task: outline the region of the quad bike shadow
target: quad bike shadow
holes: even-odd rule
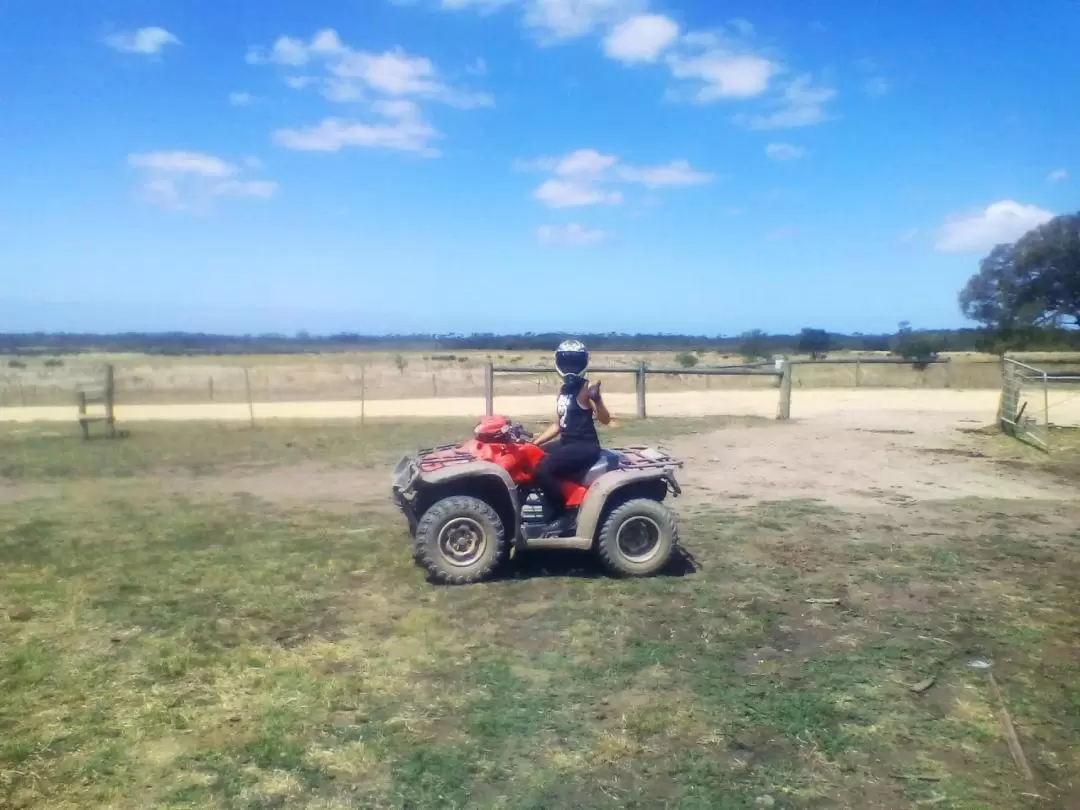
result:
[[[508,560],[493,572],[488,580],[493,582],[553,578],[569,578],[596,579],[610,577],[612,572],[604,566],[594,555],[584,554],[579,551],[568,551],[550,550],[540,554],[524,554]],[[701,570],[701,565],[688,549],[679,545],[672,552],[666,564],[651,575],[661,578],[680,578],[694,575]]]
[[[447,584],[466,584],[494,578],[515,578],[523,576],[598,576],[597,559],[609,574],[632,577],[663,575],[696,567],[690,556],[680,551],[676,516],[665,502],[667,496],[682,494],[674,473],[683,463],[657,448],[636,446],[602,451],[598,461],[578,478],[562,482],[563,497],[571,520],[555,534],[543,517],[549,511],[535,479],[535,466],[544,456],[544,450],[528,441],[532,437],[521,426],[503,417],[486,417],[475,429],[473,438],[463,443],[421,450],[403,457],[395,468],[392,481],[393,498],[408,521],[415,562],[426,569],[431,581]]]

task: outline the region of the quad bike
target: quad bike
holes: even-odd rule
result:
[[[571,522],[568,530],[558,534],[548,531],[544,496],[534,481],[534,470],[545,451],[528,440],[532,437],[522,426],[501,416],[485,417],[475,428],[473,438],[463,443],[421,450],[401,458],[392,475],[393,498],[406,517],[414,542],[414,559],[437,581],[462,585],[484,579],[515,550],[566,549],[594,551],[611,571],[622,576],[647,576],[664,568],[679,542],[675,515],[664,502],[668,493],[682,494],[673,472],[683,463],[661,451],[641,445],[601,451],[600,459],[584,474],[561,484]]]

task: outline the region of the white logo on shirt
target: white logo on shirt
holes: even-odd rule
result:
[[[572,396],[568,394],[559,394],[557,401],[557,412],[560,428],[565,429],[567,426],[567,415],[571,405]]]

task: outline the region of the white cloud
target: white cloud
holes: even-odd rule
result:
[[[554,169],[556,173],[565,176],[597,175],[618,164],[618,157],[602,154],[592,149],[580,149],[558,160]]]
[[[312,85],[319,85],[322,95],[331,102],[355,102],[365,97],[368,91],[381,95],[427,98],[459,109],[472,109],[494,105],[488,94],[456,89],[443,81],[429,57],[410,55],[400,48],[380,53],[354,50],[344,43],[332,27],[320,31],[308,42],[290,37],[280,37],[269,53],[259,48],[248,49],[247,62],[257,65],[274,64],[298,67],[319,63],[327,75],[323,78],[308,76],[288,76],[284,82],[298,91]]]
[[[790,81],[785,88],[781,108],[771,114],[750,116],[744,115],[736,116],[736,121],[752,129],[761,130],[770,130],[813,126],[827,121],[830,117],[824,105],[836,96],[836,91],[832,88],[814,85],[811,77],[807,74],[803,74]]]
[[[701,85],[691,97],[696,103],[705,104],[724,99],[745,99],[761,95],[767,91],[771,80],[780,70],[779,64],[764,56],[747,52],[739,52],[720,47],[713,47],[701,53],[690,55],[683,53],[674,54],[667,59],[673,78],[692,81]]]
[[[266,199],[273,196],[277,191],[279,186],[276,182],[262,180],[254,181],[228,180],[214,186],[212,193],[219,196],[248,196]]]
[[[432,61],[426,57],[411,55],[399,48],[378,53],[354,49],[344,44],[335,30],[325,29],[316,33],[310,42],[288,37],[279,38],[268,54],[258,47],[249,49],[248,61],[254,64],[270,63],[298,67],[320,62],[327,75],[322,79],[310,76],[289,76],[284,80],[293,89],[302,89],[317,83],[321,85],[324,96],[333,101],[353,101],[363,97],[366,90],[389,96],[411,96],[433,100],[464,109],[492,106],[493,100],[486,94],[453,88],[444,82]]]
[[[634,16],[615,26],[603,41],[604,53],[611,58],[627,63],[644,62],[655,62],[664,50],[670,46],[678,36],[679,26],[667,16],[652,14]]]
[[[1055,169],[1048,175],[1047,180],[1050,183],[1056,183],[1066,181],[1069,177],[1069,172],[1063,168]]]
[[[180,151],[170,151],[166,152],[138,153],[129,155],[127,160],[130,167],[165,173],[186,174],[193,174],[205,177],[225,177],[236,173],[237,167],[220,158],[203,153]]]
[[[678,160],[662,165],[647,167],[634,167],[628,166],[620,168],[619,176],[627,182],[638,183],[652,189],[668,187],[675,187],[700,185],[712,182],[714,175],[698,171],[692,168],[686,160]]]
[[[772,160],[780,162],[800,159],[806,155],[806,150],[804,147],[783,143],[769,143],[765,149],[766,155]]]
[[[867,96],[874,97],[880,97],[889,93],[892,88],[889,82],[885,79],[881,77],[875,77],[866,81],[863,88]]]
[[[428,157],[438,156],[438,151],[430,145],[432,141],[440,137],[440,133],[423,118],[420,108],[413,102],[401,99],[380,101],[372,104],[372,111],[385,120],[371,122],[349,121],[328,117],[316,125],[300,129],[286,129],[275,132],[273,136],[276,143],[285,148],[298,151],[337,152],[346,147],[377,148],[416,153]]]
[[[165,29],[158,27],[145,27],[132,32],[121,32],[107,36],[104,41],[106,45],[121,52],[134,54],[151,55],[158,54],[168,45],[181,45],[179,38]]]
[[[621,193],[614,191],[605,191],[587,183],[570,180],[552,179],[543,183],[533,194],[534,198],[546,206],[555,209],[569,207],[576,207],[603,204],[620,204],[623,200]]]
[[[278,183],[268,180],[248,180],[237,176],[242,170],[236,165],[216,156],[198,152],[176,151],[130,154],[127,159],[128,165],[138,171],[140,177],[139,196],[146,202],[171,210],[195,213],[209,213],[213,208],[214,199],[220,197],[251,197],[265,199],[272,197],[278,191]],[[256,158],[247,158],[244,162],[247,168],[261,167]]]
[[[938,232],[936,250],[944,252],[979,252],[988,251],[998,244],[1014,242],[1030,230],[1052,219],[1055,214],[1035,206],[1006,200],[992,203],[985,210],[969,214],[950,217]]]
[[[541,184],[534,192],[533,197],[550,208],[557,208],[603,204],[620,204],[624,195],[614,187],[632,184],[640,185],[653,189],[698,185],[710,182],[714,179],[713,175],[694,169],[685,159],[652,166],[635,166],[623,163],[617,156],[604,154],[594,149],[580,149],[561,157],[516,162],[518,169],[552,172],[555,176]]]
[[[344,43],[335,29],[322,29],[309,41],[281,36],[269,51],[256,47],[249,49],[248,61],[254,64],[272,63],[297,67],[308,66],[307,75],[286,75],[285,82],[297,91],[313,87],[328,101],[335,103],[361,103],[374,115],[372,120],[329,117],[314,125],[277,130],[273,137],[279,145],[293,150],[335,152],[349,146],[388,149],[433,156],[439,152],[430,144],[441,135],[425,118],[418,101],[433,101],[461,109],[473,109],[493,105],[493,99],[487,94],[453,87],[444,80],[434,63],[426,57],[408,53],[399,47],[381,52],[355,49]],[[467,71],[476,74],[486,70],[486,64],[479,60]]]
[[[334,103],[343,103],[361,101],[365,96],[364,88],[362,83],[347,79],[332,78],[322,84],[321,94],[327,100]]]
[[[248,106],[256,102],[257,100],[254,96],[246,92],[233,92],[229,94],[229,101],[232,106]]]
[[[289,66],[302,66],[317,58],[326,57],[345,51],[345,47],[335,29],[323,29],[315,33],[310,42],[287,36],[279,37],[268,52],[258,47],[249,48],[246,59],[249,64],[262,64],[271,63]]]
[[[487,14],[512,6],[520,8],[524,25],[535,32],[541,42],[546,43],[575,38],[588,34],[600,28],[613,26],[647,9],[649,0],[431,0],[430,4],[447,11],[458,11],[469,10]],[[392,0],[396,5],[414,5],[418,0]]]
[[[645,9],[648,0],[525,0],[524,24],[538,32],[542,41],[550,41],[575,38],[585,35],[602,26],[613,25]]]
[[[508,5],[518,0],[440,0],[440,7],[447,10],[455,10],[474,9],[483,12],[490,12]],[[400,0],[394,0],[396,3]]]
[[[537,241],[542,245],[584,246],[597,244],[605,239],[607,235],[604,231],[587,227],[577,223],[570,223],[565,225],[555,226],[549,225],[539,226],[536,230]]]

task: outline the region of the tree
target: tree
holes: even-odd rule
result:
[[[756,329],[742,334],[739,349],[739,353],[744,357],[746,361],[751,362],[765,357],[767,353],[767,336],[761,329]]]
[[[800,335],[797,349],[799,353],[808,354],[815,360],[826,355],[830,351],[832,343],[829,333],[824,329],[803,328]]]
[[[900,356],[917,364],[921,364],[925,367],[926,361],[936,360],[941,349],[941,340],[932,334],[915,332],[908,321],[901,321],[897,333],[893,339],[891,349],[892,353]]]
[[[397,353],[394,358],[394,362],[400,373],[403,375],[408,365],[408,361],[403,354]]]
[[[1015,338],[1040,327],[1080,328],[1080,213],[1059,216],[1030,231],[1014,243],[997,245],[981,262],[979,270],[967,283],[959,295],[959,304],[964,315],[1005,338]]]
[[[699,361],[698,357],[692,352],[683,352],[676,355],[675,361],[685,368],[690,368],[696,366]]]

